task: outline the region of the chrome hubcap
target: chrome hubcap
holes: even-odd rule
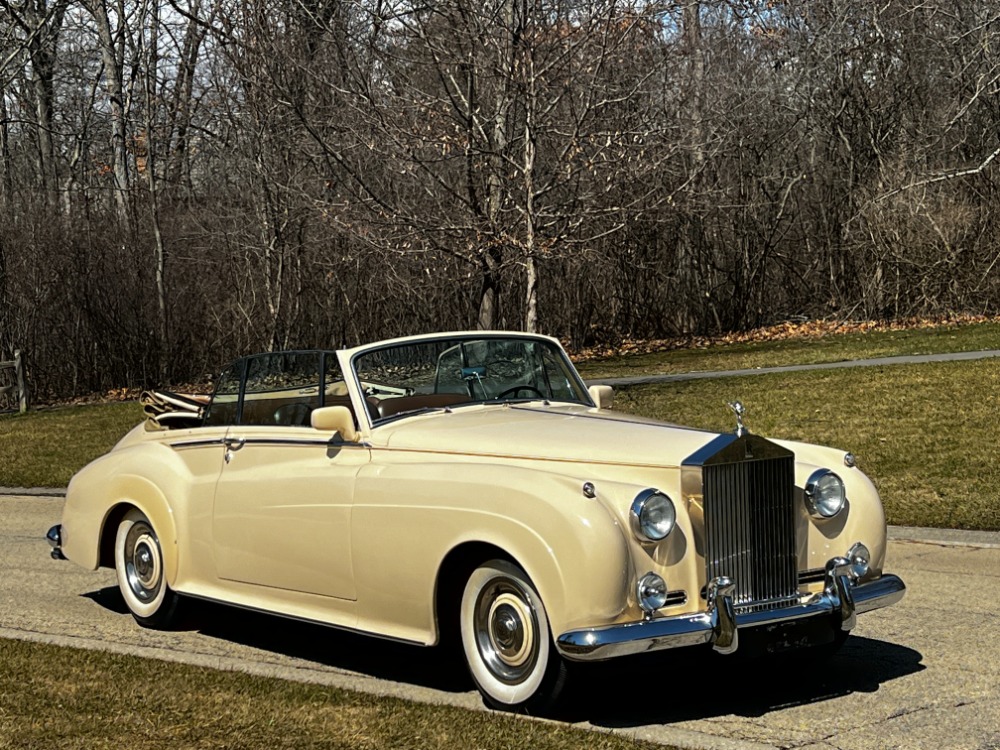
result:
[[[526,593],[512,581],[498,581],[484,588],[477,603],[475,628],[478,650],[483,661],[497,678],[509,684],[516,684],[523,681],[531,672],[537,658],[537,620]]]
[[[131,592],[143,602],[154,600],[161,586],[162,572],[161,558],[157,540],[151,529],[145,524],[136,522],[130,530],[126,539],[125,550],[125,562],[126,578]]]

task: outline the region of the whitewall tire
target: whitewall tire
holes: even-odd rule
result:
[[[126,513],[118,526],[115,544],[115,566],[119,587],[128,608],[136,621],[144,627],[160,629],[167,628],[176,621],[179,602],[179,596],[168,587],[165,577],[164,561],[158,537],[151,523],[141,511],[133,508]]]
[[[565,682],[565,665],[554,646],[545,609],[541,599],[525,572],[513,563],[503,560],[492,560],[478,567],[468,579],[463,594],[460,612],[460,624],[463,648],[471,675],[487,704],[495,708],[536,713],[548,708],[555,702]]]

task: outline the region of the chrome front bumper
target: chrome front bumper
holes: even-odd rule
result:
[[[723,653],[732,653],[738,649],[740,630],[819,617],[830,617],[832,627],[846,631],[852,630],[856,622],[856,615],[896,603],[904,596],[906,586],[901,579],[893,575],[885,575],[867,583],[857,583],[850,575],[850,561],[839,556],[829,561],[826,567],[824,592],[805,596],[799,603],[777,609],[737,613],[732,602],[733,583],[727,578],[722,577],[711,580],[707,588],[708,610],[703,612],[568,632],[557,638],[557,650],[568,659],[578,661],[594,661],[667,649],[711,643],[714,649]]]

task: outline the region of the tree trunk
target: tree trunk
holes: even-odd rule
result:
[[[689,194],[691,198],[685,230],[678,237],[676,267],[677,285],[681,292],[675,300],[681,307],[675,311],[676,328],[683,333],[691,333],[696,326],[695,305],[701,303],[701,296],[698,289],[697,257],[701,250],[701,223],[700,219],[702,175],[705,160],[703,114],[704,60],[702,50],[700,9],[701,3],[696,0],[690,0],[684,5],[682,13],[684,47],[687,55],[690,74],[689,120],[690,186]]]
[[[0,78],[0,194],[0,207],[6,209],[13,194],[13,175],[9,136],[9,117],[6,102],[6,93]]]
[[[4,1],[3,5],[17,21],[26,34],[25,47],[30,63],[30,85],[35,115],[35,129],[37,141],[36,157],[40,184],[50,207],[56,206],[58,187],[58,170],[56,162],[56,149],[53,137],[53,108],[58,42],[63,20],[69,0],[57,0],[50,9],[44,0],[38,0],[24,6],[22,10],[23,16],[17,17],[14,8]]]
[[[124,56],[123,46],[116,44],[116,34],[112,32],[106,0],[87,0],[87,6],[94,18],[97,28],[111,112],[112,171],[114,179],[114,196],[116,207],[120,219],[124,224],[128,218],[128,202],[129,176],[127,164],[126,119],[123,78]],[[123,23],[120,7],[117,14],[119,25]]]
[[[31,81],[35,110],[37,141],[38,170],[42,189],[46,196],[47,200],[51,201],[55,193],[58,182],[55,168],[54,147],[52,136],[52,85],[53,65],[46,51],[34,48],[31,53]]]
[[[524,226],[524,248],[526,276],[525,317],[525,330],[533,333],[538,331],[538,263],[535,218],[535,166],[536,150],[534,126],[534,116],[537,103],[537,96],[533,54],[529,45],[523,45],[521,66],[523,78],[522,84],[525,92],[524,111],[524,145],[522,171],[524,198],[523,218]]]
[[[500,324],[500,314],[502,283],[501,275],[504,259],[504,251],[501,246],[500,217],[505,195],[502,177],[506,167],[504,156],[508,146],[508,116],[511,103],[508,91],[498,85],[494,108],[495,114],[489,134],[486,186],[486,208],[488,224],[493,244],[486,250],[481,250],[483,281],[479,308],[478,325],[479,329],[496,329]],[[513,43],[509,41],[498,49],[498,58],[495,63],[497,70],[510,69],[512,65]],[[504,28],[511,32],[514,22],[514,0],[506,0],[502,11]]]
[[[482,254],[482,283],[477,326],[478,330],[493,330],[498,328],[500,319],[501,285],[502,281],[500,272],[502,253],[498,248],[491,248]]]
[[[7,291],[8,286],[5,241],[4,237],[0,236],[0,358],[4,357],[6,351],[13,348],[13,337],[11,329],[10,308]]]
[[[158,374],[161,381],[165,382],[168,374],[169,336],[165,274],[165,252],[160,223],[158,178],[156,172],[157,164],[156,107],[155,109],[158,62],[159,0],[149,0],[147,8],[148,44],[145,57],[145,74],[143,78],[143,89],[145,108],[145,166],[150,204],[150,220],[155,246],[155,279],[158,319]]]
[[[186,185],[190,187],[190,176],[187,164],[188,156],[188,143],[192,112],[193,85],[199,52],[206,33],[207,25],[195,20],[199,15],[202,3],[198,0],[190,8],[191,17],[186,28],[182,47],[170,116],[172,133],[170,138],[165,138],[165,142],[174,144],[168,159],[166,171],[166,180],[169,185]],[[208,25],[214,17],[215,9],[220,6],[214,5]]]

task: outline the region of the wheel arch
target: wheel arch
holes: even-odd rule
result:
[[[459,623],[458,614],[460,609],[462,592],[471,573],[482,564],[493,559],[503,559],[520,566],[520,563],[502,548],[492,543],[481,541],[467,541],[457,545],[449,551],[441,562],[435,581],[434,601],[434,619],[437,638],[438,642],[447,645],[456,643],[459,635]]]
[[[105,515],[99,538],[99,567],[114,567],[115,541],[118,527],[128,511],[133,508],[143,513],[151,524],[159,542],[163,558],[165,579],[171,587],[176,579],[178,559],[176,526],[173,513],[163,493],[148,479],[134,475],[124,475],[117,478],[109,494],[117,499]]]

